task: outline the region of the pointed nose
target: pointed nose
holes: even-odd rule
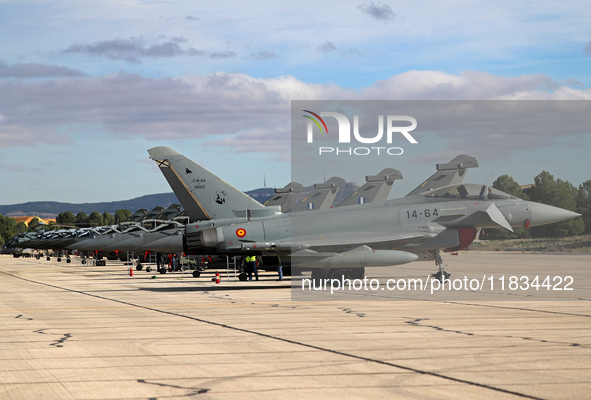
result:
[[[530,226],[538,226],[562,221],[574,218],[581,216],[582,215],[571,211],[556,207],[539,203],[531,202],[527,202],[529,208],[531,212],[532,217],[530,222]]]

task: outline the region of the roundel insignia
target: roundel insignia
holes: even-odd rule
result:
[[[236,235],[241,238],[245,236],[246,234],[246,230],[242,228],[240,228],[236,230]]]

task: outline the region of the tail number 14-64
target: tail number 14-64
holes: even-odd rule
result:
[[[436,208],[432,209],[415,210],[417,209],[410,210],[405,211],[407,219],[415,219],[423,217],[427,217],[428,218],[433,216],[435,217],[439,216],[438,210]]]

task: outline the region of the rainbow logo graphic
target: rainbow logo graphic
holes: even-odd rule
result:
[[[306,115],[301,115],[304,117],[309,119],[315,123],[318,127],[320,130],[320,132],[324,132],[319,122],[320,121],[324,127],[324,131],[328,134],[328,130],[326,125],[323,119],[317,114],[311,111],[305,110],[301,110],[307,113],[311,114],[319,120],[314,119],[310,116]]]

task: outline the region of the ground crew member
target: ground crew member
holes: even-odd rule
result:
[[[257,281],[259,280],[258,275],[258,270],[256,264],[256,256],[247,256],[245,260],[247,264],[248,273],[249,277],[249,280],[252,281],[252,275],[253,271],[255,273],[255,277]]]

